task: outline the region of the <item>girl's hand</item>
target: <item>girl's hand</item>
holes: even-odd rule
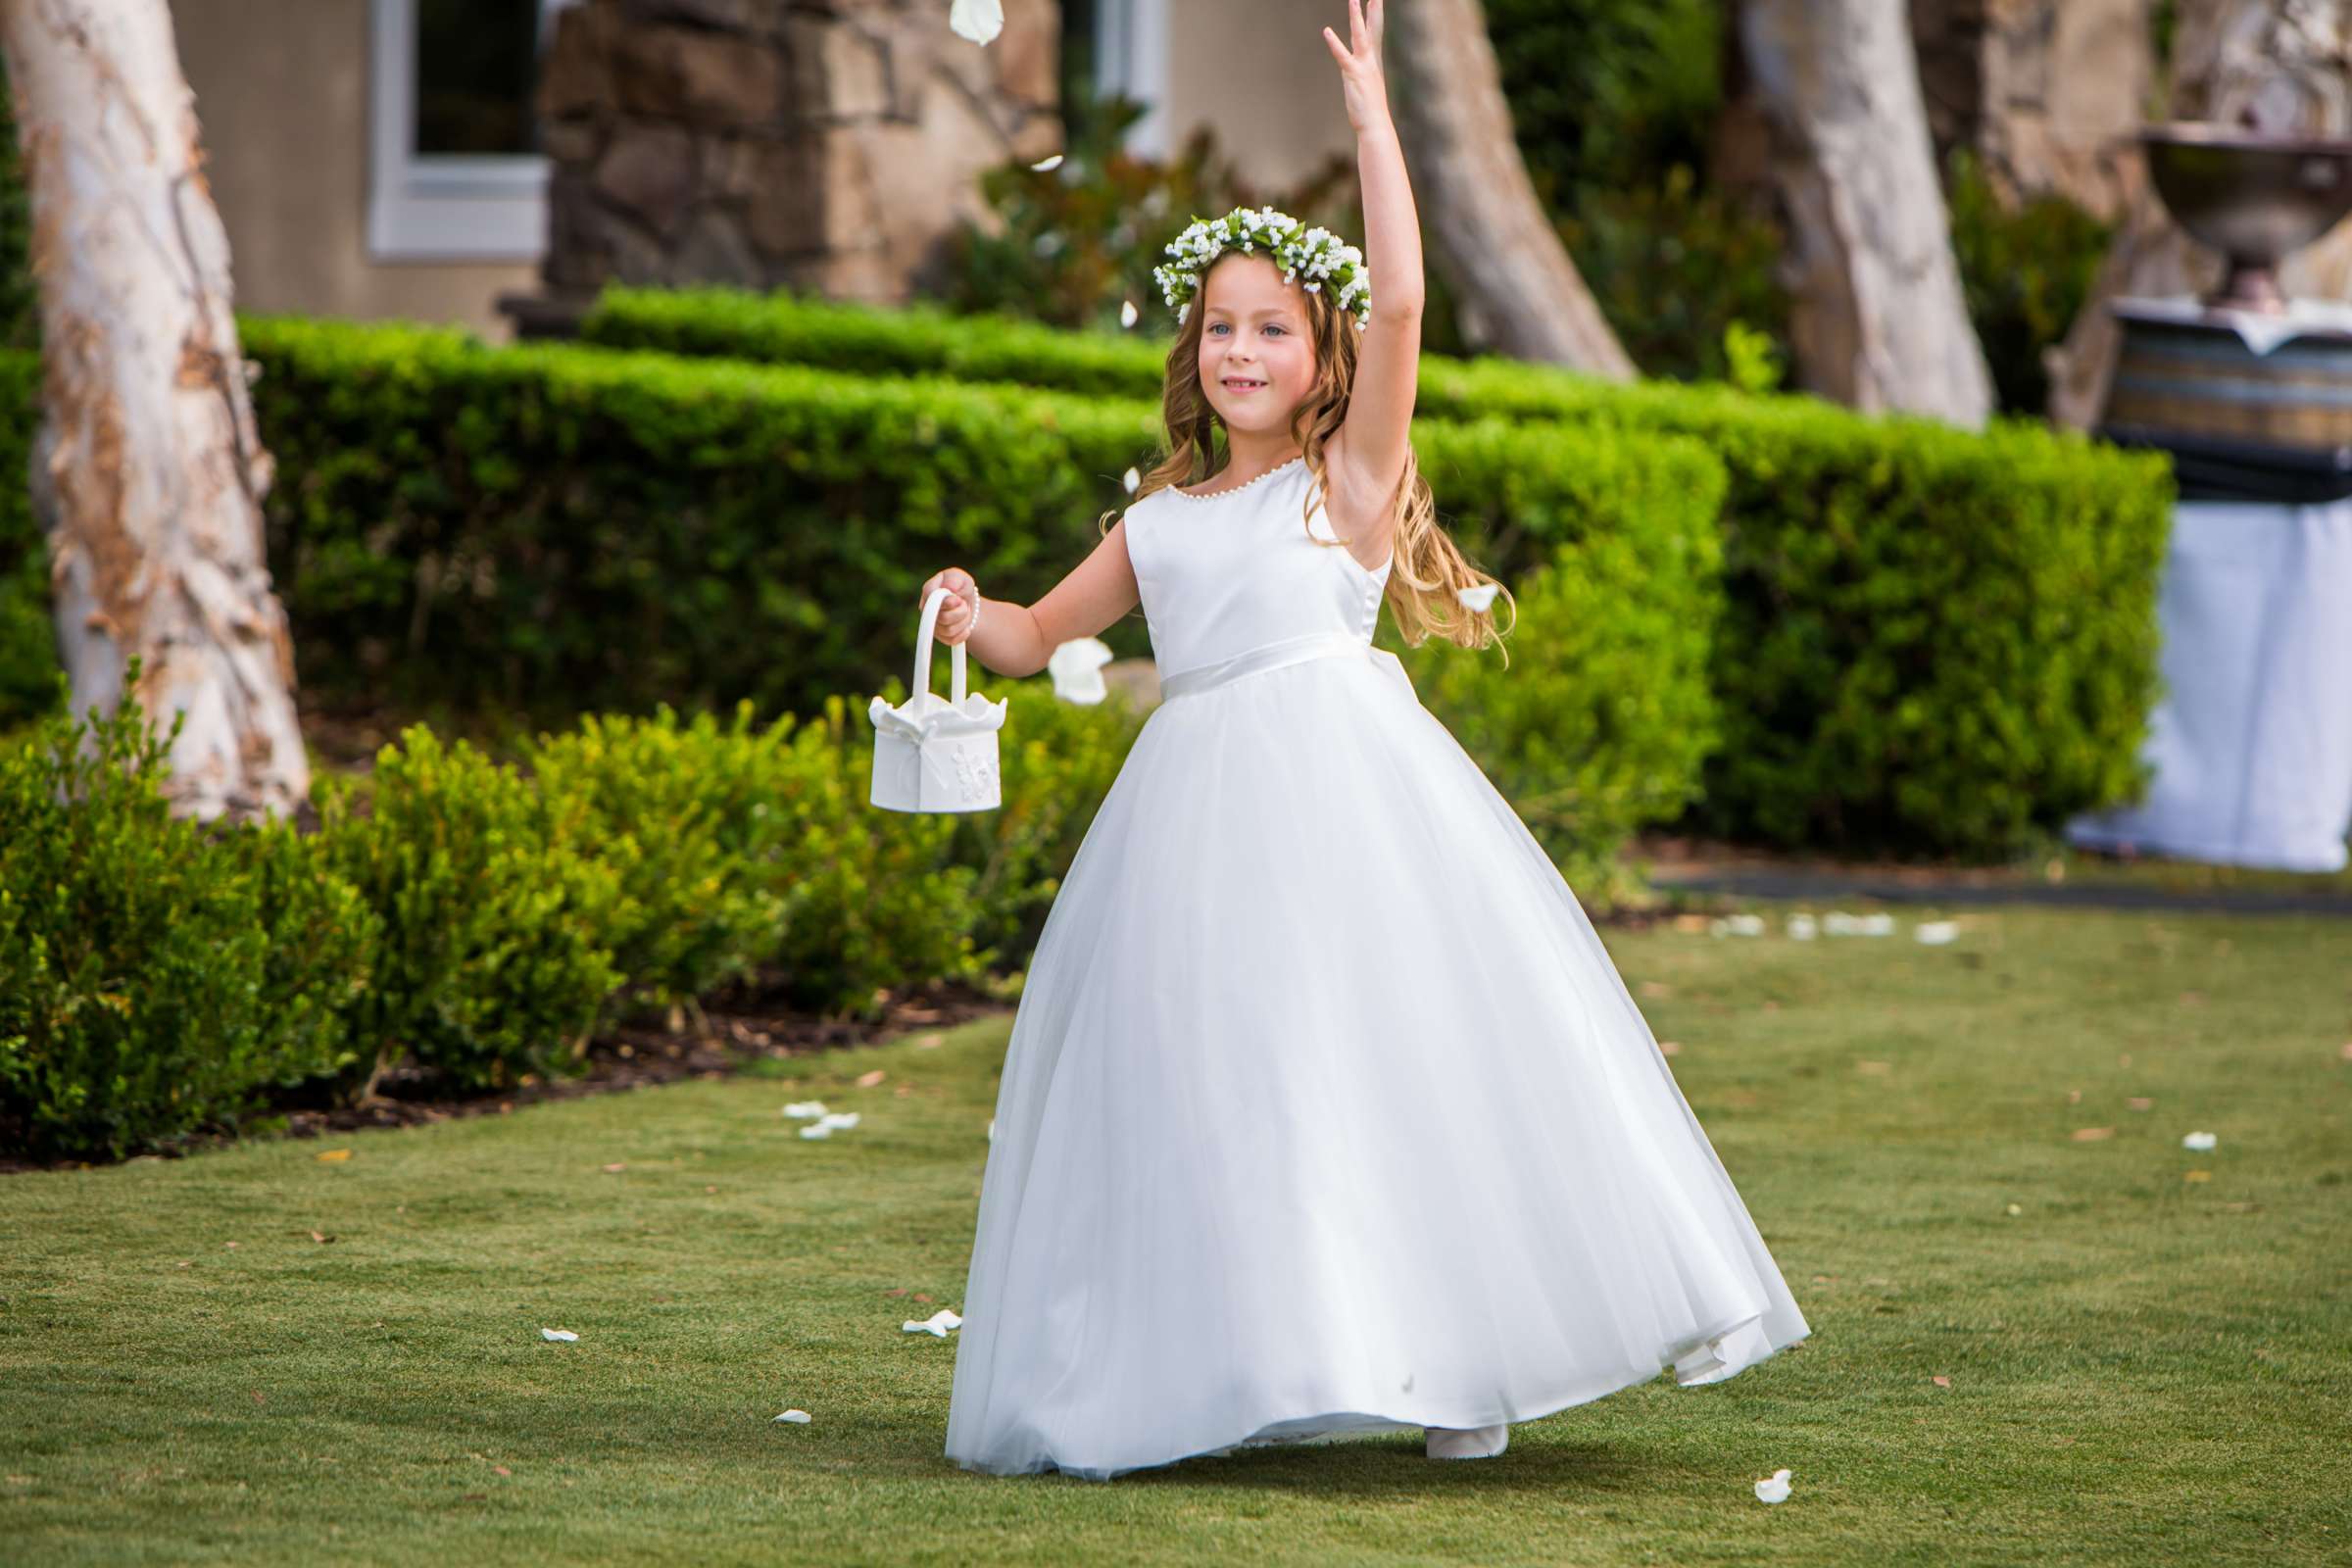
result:
[[[1322,33],[1340,68],[1348,116],[1353,128],[1360,131],[1389,118],[1385,76],[1380,50],[1385,22],[1382,0],[1349,0],[1351,34],[1349,44],[1344,46],[1332,28],[1326,26]]]
[[[917,595],[918,612],[937,588],[946,587],[951,595],[942,605],[934,628],[935,640],[952,646],[963,642],[976,625],[980,598],[971,574],[961,568],[952,567],[935,574],[923,584]]]

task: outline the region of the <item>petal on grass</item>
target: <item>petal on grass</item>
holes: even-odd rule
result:
[[[808,1424],[813,1419],[808,1411],[795,1408],[786,1410],[775,1417],[772,1421],[798,1424]]]
[[[576,1342],[578,1338],[577,1333],[568,1330],[542,1328],[543,1339],[548,1341]]]

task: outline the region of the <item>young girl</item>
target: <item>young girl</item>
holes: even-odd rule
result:
[[[1187,231],[1159,277],[1179,319],[1163,398],[1170,453],[1094,552],[1033,607],[983,598],[960,568],[924,583],[951,589],[934,633],[1008,676],[1038,672],[1054,648],[1144,606],[1162,693],[1071,863],[1034,954],[1004,1067],[960,1330],[945,1452],[968,1469],[1097,1478],[1254,1444],[1423,1428],[1431,1457],[1500,1455],[1508,1427],[1672,1371],[1684,1385],[1727,1378],[1810,1331],[1582,908],[1532,835],[1371,637],[1385,601],[1409,641],[1493,642],[1480,577],[1438,527],[1408,441],[1423,306],[1419,228],[1382,76],[1381,0],[1350,0],[1350,43],[1325,28],[1358,140],[1368,258],[1278,214],[1242,212]]]

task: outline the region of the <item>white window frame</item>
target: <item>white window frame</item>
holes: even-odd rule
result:
[[[1170,79],[1170,0],[1096,0],[1095,88],[1099,95],[1120,94],[1148,106],[1148,112],[1130,128],[1123,143],[1127,150],[1139,158],[1163,159],[1170,155],[1167,107]]]
[[[549,161],[540,155],[418,155],[414,151],[416,121],[416,0],[371,0],[368,46],[369,150],[366,234],[369,259],[384,262],[539,261],[546,250]],[[542,44],[552,28],[554,13],[576,0],[539,0]]]

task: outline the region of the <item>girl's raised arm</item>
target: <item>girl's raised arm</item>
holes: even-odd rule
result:
[[[1348,114],[1358,138],[1360,186],[1365,218],[1365,262],[1371,280],[1370,319],[1360,338],[1360,355],[1347,417],[1336,439],[1342,503],[1359,515],[1382,517],[1403,473],[1416,388],[1425,289],[1420,228],[1403,157],[1389,106],[1380,45],[1385,22],[1382,0],[1349,0],[1351,39],[1346,46],[1328,26],[1323,34],[1340,67]]]

